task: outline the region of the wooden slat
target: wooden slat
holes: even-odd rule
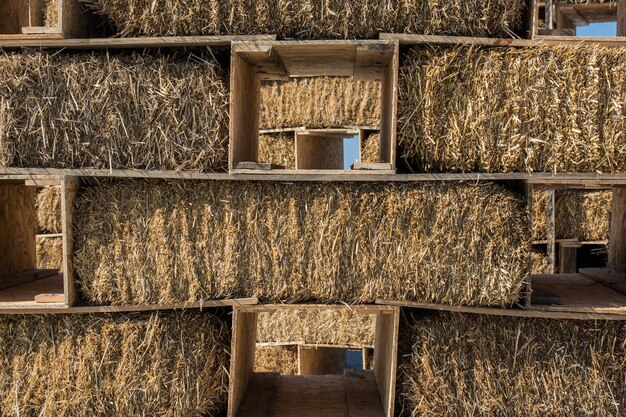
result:
[[[333,348],[354,349],[371,348],[373,349],[374,345],[354,344],[343,344],[307,343],[303,340],[289,340],[291,341],[275,342],[257,342],[256,345],[258,347],[275,347],[279,346],[288,347],[296,347],[298,346],[315,348],[324,347]]]
[[[391,312],[381,312],[377,314],[376,323],[375,343],[374,354],[374,373],[385,417],[394,417],[395,392],[398,342],[399,312],[399,308],[395,311]]]
[[[608,266],[617,272],[622,273],[626,273],[626,188],[615,188],[613,191],[611,213],[609,231]]]
[[[24,39],[23,34],[9,38],[0,37],[0,49],[42,48],[49,49],[131,49],[158,48],[189,47],[228,47],[234,41],[269,41],[275,39],[276,35],[253,35],[249,36],[241,35],[215,36],[188,36],[166,37],[145,37],[111,38],[61,39],[59,35],[51,35],[57,38],[33,38]]]
[[[380,162],[356,162],[352,165],[352,169],[357,170],[362,170],[381,171],[379,170],[392,171],[392,164],[388,163]]]
[[[385,416],[381,401],[378,393],[375,378],[372,372],[358,372],[350,370],[345,370],[345,381],[347,398],[348,412],[348,417],[381,417]]]
[[[578,245],[559,244],[559,273],[577,273],[577,251]]]
[[[574,46],[582,44],[590,44],[614,47],[621,47],[626,46],[626,40],[612,37],[573,37],[551,36],[537,36],[533,39],[493,38],[470,37],[456,36],[426,35],[402,34],[394,34],[382,33],[378,36],[382,40],[395,40],[399,41],[401,45],[476,45],[500,47],[500,46],[521,47],[548,46]]]
[[[626,320],[626,315],[607,313],[590,313],[582,311],[569,312],[565,311],[549,311],[527,310],[516,308],[508,308],[488,307],[466,306],[449,305],[417,302],[380,299],[376,299],[376,303],[381,305],[396,306],[419,309],[454,312],[472,314],[500,316],[554,319],[601,320]]]
[[[228,417],[233,417],[237,416],[239,407],[243,400],[253,374],[256,343],[257,319],[259,314],[234,308],[233,313],[232,329],[231,352],[229,390],[228,413]]]
[[[383,77],[381,84],[381,105],[380,134],[380,161],[390,163],[392,169],[396,169],[396,147],[397,113],[398,79],[399,57],[399,43],[394,44],[394,53],[388,65]]]
[[[291,376],[281,376],[277,397],[272,411],[271,417],[345,417],[348,412],[344,375],[332,376]]]
[[[546,229],[547,247],[547,251],[548,273],[555,273],[556,265],[556,246],[555,241],[556,237],[555,214],[556,213],[555,190],[547,190],[546,211]]]
[[[55,269],[41,269],[39,270],[31,270],[25,271],[18,273],[6,275],[0,277],[0,290],[25,284],[31,282],[51,277],[59,274],[59,270]]]
[[[617,36],[626,36],[626,0],[618,0],[617,11]]]
[[[579,273],[614,290],[626,296],[626,277],[622,274],[617,273],[608,269],[602,268],[580,268]]]
[[[54,303],[63,304],[65,301],[65,295],[62,293],[50,293],[46,294],[39,294],[35,296],[34,301],[37,303]]]
[[[250,66],[254,72],[258,75],[261,80],[280,81],[289,81],[289,74],[281,58],[272,47],[271,45],[256,44],[257,47],[254,50],[239,52],[239,54]]]
[[[80,178],[67,176],[63,179],[61,189],[62,232],[63,234],[63,266],[65,303],[69,306],[75,305],[78,299],[74,269],[73,256],[73,223],[74,201],[80,186]]]

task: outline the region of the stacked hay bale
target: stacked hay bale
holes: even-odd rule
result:
[[[536,250],[531,250],[531,263],[532,261],[531,272],[533,274],[547,274],[551,272],[551,266],[549,262],[548,258],[546,254],[540,251]]]
[[[166,303],[240,296],[254,296],[266,300],[281,302],[317,301],[362,303],[384,298],[453,304],[506,305],[516,302],[527,275],[529,237],[525,207],[518,195],[496,184],[432,183],[318,183],[176,182],[130,180],[123,182],[96,184],[83,190],[76,200],[74,225],[75,249],[75,268],[83,294],[89,302],[121,304]]]
[[[255,353],[254,372],[277,372],[283,375],[298,375],[298,345],[277,345],[275,346],[257,346]]]
[[[61,192],[60,186],[43,187],[38,193],[36,199],[37,220],[39,226],[40,232],[48,234],[58,234],[62,233]],[[63,258],[63,239],[59,236],[38,236],[36,242],[37,269],[55,269],[62,270]]]
[[[58,0],[45,0],[44,19],[44,26],[49,27],[57,27],[59,23],[58,22],[58,9],[59,7]]]
[[[595,172],[613,173],[626,171],[626,117],[623,111],[626,100],[626,57],[621,49],[582,45],[570,47],[488,48],[466,46],[414,48],[405,56],[401,65],[398,110],[398,152],[410,170],[420,172]]]
[[[260,129],[270,129],[290,127],[323,128],[359,126],[378,126],[381,114],[381,88],[380,81],[355,81],[349,77],[306,77],[302,78],[294,78],[289,81],[274,81],[262,83],[261,92],[261,110]]]
[[[195,311],[165,313],[80,316],[76,315],[0,316],[0,414],[7,416],[29,415],[48,416],[70,415],[77,416],[146,415],[175,416],[201,415],[216,416],[224,409],[227,398],[227,369],[229,357],[229,338],[226,323],[219,317]]]
[[[258,161],[262,162],[266,162],[277,165],[283,166],[287,169],[295,169],[295,138],[293,133],[280,133],[278,134],[264,134],[259,137],[258,150]]]
[[[612,191],[566,190],[558,190],[555,195],[555,235],[557,239],[577,239],[581,241],[608,241],[612,201]],[[532,232],[533,240],[545,240],[547,229],[547,192],[543,191],[533,193],[533,221]]]
[[[372,163],[379,162],[381,153],[380,148],[381,150],[380,134],[378,133],[367,135],[361,142],[361,162],[370,162]]]
[[[0,54],[0,165],[23,167],[135,169],[209,171],[224,170],[227,164],[228,132],[227,124],[228,92],[226,76],[209,56],[184,53],[168,55],[160,54],[52,54],[39,53]]]
[[[402,362],[399,368],[398,398],[404,416],[443,415],[500,415],[549,416],[572,415],[619,416],[626,414],[626,324],[621,321],[574,321],[499,317],[442,313],[419,317],[403,331],[407,336],[404,354],[398,355]]]
[[[495,2],[487,0],[456,0],[452,1],[426,0],[392,0],[382,3],[378,0],[363,0],[356,2],[349,0],[330,0],[326,1],[308,0],[291,1],[283,0],[263,0],[252,2],[241,0],[216,1],[194,0],[88,0],[94,9],[112,20],[121,36],[179,36],[186,35],[277,34],[284,37],[311,38],[377,38],[380,32],[447,34],[474,36],[503,36],[510,37],[512,33],[521,30],[527,3],[523,0],[512,0],[504,2]]]

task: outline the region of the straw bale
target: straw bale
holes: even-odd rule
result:
[[[621,49],[587,45],[572,47],[486,48],[471,46],[414,48],[404,57],[400,72],[398,115],[398,137],[399,155],[406,161],[408,169],[419,172],[626,172],[626,128],[624,108],[626,104],[626,56]]]
[[[75,267],[84,296],[93,303],[162,303],[241,296],[252,296],[275,302],[371,302],[378,297],[459,304],[507,305],[516,301],[526,278],[529,238],[526,210],[518,195],[496,184],[434,183],[336,183],[202,182],[129,180],[86,186],[77,197],[75,211]]]
[[[404,416],[526,416],[531,417],[562,416],[581,416],[612,417],[626,415],[626,322],[533,319],[442,313],[421,317],[405,331],[410,334],[409,355],[398,355],[402,363],[399,369],[398,399]]]
[[[62,270],[63,260],[63,242],[61,237],[39,237],[36,242],[37,269],[55,269]]]
[[[531,253],[532,268],[531,273],[534,274],[546,274],[550,273],[550,263],[548,262],[548,258],[546,254],[536,250],[532,250]]]
[[[290,127],[323,128],[354,126],[379,126],[381,114],[381,90],[380,81],[355,81],[349,77],[304,77],[302,78],[293,78],[289,81],[267,81],[262,83],[261,90],[261,116],[260,123],[261,129],[272,129]]]
[[[283,37],[310,38],[377,38],[380,32],[471,35],[478,36],[510,36],[521,29],[526,4],[524,0],[495,1],[485,0],[390,0],[383,3],[378,0],[325,0],[260,0],[252,2],[245,0],[210,1],[204,0],[88,0],[92,7],[112,20],[122,36],[148,35],[153,36],[256,34],[277,34]]]
[[[222,319],[207,313],[187,311],[182,312],[120,315],[58,315],[0,316],[0,415],[7,416],[179,416],[199,415],[216,416],[224,409],[227,399],[229,344],[228,328]]]
[[[329,308],[311,308],[295,309],[287,308],[269,312],[259,313],[257,325],[257,342],[270,342],[332,345],[356,347],[374,346],[376,316],[372,314],[359,314],[355,311],[348,308],[343,309]]]
[[[380,134],[369,134],[361,143],[361,161],[374,163],[380,161]]]
[[[285,166],[286,169],[295,169],[295,139],[293,133],[286,133],[282,134],[272,134],[262,135],[259,137],[258,152],[258,160],[261,162],[268,162],[273,164]]]
[[[143,169],[211,171],[224,169],[227,164],[228,125],[228,83],[213,58],[182,52],[173,55],[127,53],[53,54],[32,52],[26,54],[0,53],[0,165],[21,167]]]
[[[298,375],[298,347],[295,345],[289,345],[287,346],[262,346],[256,347],[254,367],[254,372],[278,372],[282,375]]]
[[[601,241],[608,240],[612,201],[612,191],[566,190],[558,190],[555,195],[555,233],[557,239],[577,239],[581,241]],[[540,191],[533,194],[533,221],[532,232],[534,240],[546,240],[547,226],[547,192]]]
[[[45,0],[44,19],[44,27],[58,27],[59,23],[58,22],[58,0]]]
[[[38,224],[41,230],[50,233],[62,233],[62,227],[61,196],[61,190],[60,186],[53,186],[49,187],[44,187],[38,192],[36,202]]]

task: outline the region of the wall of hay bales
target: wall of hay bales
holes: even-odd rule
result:
[[[614,173],[626,171],[626,116],[623,109],[626,104],[626,56],[621,49],[594,46],[511,48],[459,47],[428,47],[411,49],[403,58],[399,75],[398,134],[398,153],[407,169],[417,172],[595,172]]]
[[[555,233],[557,239],[568,239],[573,238],[582,241],[608,241],[612,202],[612,191],[566,190],[557,190],[555,194]],[[534,240],[545,240],[547,231],[547,192],[543,191],[533,192],[533,216],[532,235]]]
[[[619,321],[594,321],[530,319],[444,313],[417,317],[405,330],[404,352],[397,355],[401,362],[399,369],[398,398],[403,416],[444,415],[467,416],[471,415],[536,416],[590,415],[602,417],[626,415],[626,323]]]
[[[82,168],[217,171],[226,170],[228,154],[228,78],[210,55],[197,55],[187,52],[169,54],[109,53],[88,53],[82,54],[33,52],[0,55],[0,165],[17,167]]]
[[[512,32],[521,31],[527,2],[523,0],[511,0],[504,2],[495,2],[487,0],[456,0],[452,1],[428,0],[392,0],[382,3],[378,0],[329,0],[325,1],[309,0],[288,1],[284,0],[261,0],[253,2],[242,0],[214,1],[197,0],[88,0],[94,9],[114,21],[121,36],[134,36],[138,35],[157,36],[252,34],[277,34],[283,37],[310,38],[377,38],[380,32],[447,34],[474,36],[501,36],[510,37]]]
[[[82,190],[76,200],[74,226],[74,250],[75,268],[83,295],[91,303],[135,304],[176,302],[242,296],[251,296],[278,302],[319,301],[371,302],[377,298],[386,298],[455,304],[507,305],[516,301],[526,278],[529,236],[525,206],[516,193],[492,183],[469,184],[459,183],[295,183],[243,182],[177,182],[129,180],[92,185]]]
[[[350,309],[314,308],[289,309],[285,308],[269,312],[260,312],[257,320],[257,343],[270,342],[332,345],[358,347],[374,346],[376,319],[376,314],[360,314]]]
[[[220,318],[206,312],[187,311],[166,313],[111,315],[56,315],[0,316],[0,414],[7,416],[35,415],[40,416],[103,416],[121,415],[181,416],[196,415],[217,416],[225,407],[227,399],[229,347],[228,325]]]
[[[261,93],[260,129],[271,129],[297,127],[316,128],[328,128],[362,126],[379,126],[381,114],[381,81],[356,81],[349,77],[305,77],[303,78],[293,78],[288,81],[276,81],[262,82]]]

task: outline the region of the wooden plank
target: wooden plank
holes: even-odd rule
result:
[[[537,32],[538,26],[538,19],[539,13],[537,4],[537,0],[529,0],[529,6],[527,10],[527,19],[526,34],[526,38],[533,39]]]
[[[329,375],[321,376],[291,376],[281,376],[278,392],[271,417],[343,417],[347,416],[348,410],[344,375],[333,376]]]
[[[256,304],[252,305],[241,306],[238,310],[242,311],[259,313],[264,312],[275,312],[281,310],[318,310],[322,309],[327,310],[348,310],[357,314],[361,314],[365,315],[370,314],[376,314],[381,312],[390,313],[397,311],[396,307],[373,304],[345,305],[347,304]]]
[[[65,302],[39,304],[35,300],[36,296],[45,293],[59,293],[63,291],[63,277],[59,273],[36,281],[32,281],[19,285],[6,288],[0,291],[0,313],[18,314],[20,309],[31,309],[35,312],[40,314],[44,308],[47,312],[51,312],[51,309],[62,309],[66,307]]]
[[[24,185],[29,186],[38,187],[59,186],[61,185],[61,180],[60,178],[58,179],[29,179],[24,182]]]
[[[553,16],[554,10],[553,0],[545,0],[545,28],[548,29],[553,29],[554,27],[554,20]]]
[[[60,34],[59,30],[57,28],[51,27],[32,27],[28,26],[30,27],[24,27],[20,30],[24,35],[45,34]]]
[[[59,271],[55,269],[41,269],[39,270],[32,270],[24,271],[17,273],[6,275],[0,277],[0,290],[12,287],[21,285],[53,276],[58,275]]]
[[[357,170],[365,170],[378,171],[383,170],[388,171],[392,170],[392,164],[388,163],[383,163],[363,162],[356,162],[352,165],[352,169]]]
[[[533,292],[530,309],[546,311],[578,311],[595,313],[626,314],[626,296],[596,281],[581,274],[558,274],[532,275],[531,282]]]
[[[248,64],[261,80],[278,81],[288,81],[290,76],[281,58],[272,47],[271,45],[259,45],[259,47],[252,50],[239,52],[239,54]]]
[[[590,22],[583,16],[578,12],[575,5],[569,4],[560,4],[557,8],[557,28],[571,28],[571,26],[588,26]]]
[[[329,344],[321,343],[317,344],[313,343],[307,343],[303,340],[289,340],[291,341],[271,342],[257,342],[255,347],[275,347],[280,346],[291,347],[298,346],[315,348],[324,347],[332,348],[355,349],[371,348],[373,350],[374,345],[354,344]]]
[[[399,58],[399,43],[396,42],[394,46],[394,52],[385,72],[381,84],[381,105],[380,134],[380,161],[390,163],[392,169],[396,169],[396,149],[397,115],[398,78]]]
[[[390,417],[394,417],[395,390],[397,361],[398,339],[399,315],[399,308],[395,311],[391,312],[382,312],[377,314],[376,323],[375,343],[374,354],[374,365],[373,369],[385,416]]]
[[[36,192],[34,188],[18,184],[3,182],[0,186],[0,238],[0,276],[8,275],[34,269],[36,268],[36,243],[35,236],[38,226],[36,216],[36,208],[35,204]]]
[[[617,11],[617,36],[626,36],[626,0],[618,0]]]
[[[68,307],[64,304],[52,305],[46,307],[46,313],[63,314],[85,314],[118,313],[143,312],[151,311],[172,310],[195,309],[231,307],[254,304],[259,301],[255,298],[241,299],[209,300],[198,302],[142,305],[114,305],[96,306],[84,305],[72,307]],[[29,302],[20,301],[24,298],[22,286],[11,288],[0,292],[0,301],[2,294],[6,294],[14,289],[19,290],[19,298],[13,297],[12,301],[4,302],[0,302],[0,314],[41,314],[41,306],[33,303],[34,296],[42,292],[41,287],[36,287],[29,294]],[[62,278],[59,274],[58,281],[62,283]],[[48,292],[55,292],[53,289]]]
[[[453,312],[460,313],[486,315],[516,317],[550,319],[556,319],[560,320],[564,319],[583,320],[626,320],[626,315],[617,313],[607,313],[576,311],[557,311],[551,310],[547,311],[535,310],[528,310],[517,308],[509,308],[489,307],[467,306],[450,305],[407,301],[381,299],[377,299],[375,303],[383,305],[418,309]]]
[[[235,417],[241,404],[253,373],[256,342],[257,320],[259,314],[235,308],[233,310],[232,332],[229,388],[228,417]]]
[[[296,163],[296,170],[323,170],[327,169],[334,170],[339,170],[344,168],[344,156],[343,137],[338,137],[332,136],[328,137],[321,134],[317,135],[311,135],[296,133],[295,143]]]
[[[52,303],[63,304],[65,301],[65,295],[62,293],[49,293],[45,294],[39,294],[35,296],[34,301],[37,303]]]
[[[558,46],[576,46],[582,44],[600,45],[611,47],[621,47],[626,46],[626,40],[612,37],[573,37],[551,36],[537,36],[533,39],[501,38],[491,38],[435,35],[397,34],[381,33],[378,37],[382,40],[397,40],[402,45],[410,46],[415,45],[475,45],[499,47],[505,46],[514,47]]]
[[[73,223],[74,201],[80,187],[80,178],[68,176],[63,178],[61,189],[62,232],[63,234],[63,266],[65,303],[69,306],[75,305],[78,299],[74,269],[73,258]]]
[[[285,169],[285,166],[264,162],[240,162],[236,164],[235,170],[262,170],[267,171],[277,169]]]
[[[354,79],[358,81],[363,81],[382,80],[386,71],[395,49],[388,44],[362,44],[357,46],[356,50],[354,74]]]
[[[555,190],[547,190],[546,211],[546,217],[547,215],[546,224],[547,250],[548,273],[555,274],[556,264],[556,246],[555,241],[556,237],[555,216],[556,211],[555,204]]]
[[[609,229],[609,237],[608,266],[612,269],[619,273],[626,273],[626,188],[614,188],[613,193],[611,215]]]
[[[614,290],[626,296],[626,279],[624,274],[620,274],[605,268],[580,268],[579,273]]]
[[[298,345],[298,375],[342,375],[346,366],[346,353],[345,349],[334,347],[311,347]]]
[[[577,251],[578,245],[559,244],[559,273],[577,273]]]
[[[259,122],[260,112],[260,78],[243,58],[233,51],[231,55],[230,96],[230,132],[229,155],[229,170],[233,169],[241,162],[256,162],[258,157]]]
[[[531,230],[535,220],[534,217],[534,195],[535,189],[533,184],[523,184],[523,191],[526,204],[526,210],[528,217],[528,226]],[[522,292],[520,295],[523,305],[526,309],[530,305],[531,293],[530,281],[526,280],[523,287]],[[530,255],[527,260],[526,271],[526,277],[533,273],[533,261]]]
[[[347,417],[384,417],[385,415],[377,389],[375,377],[372,372],[358,372],[351,370],[346,370],[344,375],[345,379],[348,410]]]
[[[272,410],[275,403],[281,378],[278,373],[254,373],[251,377],[247,390],[237,412],[237,417],[268,417],[272,415]]]
[[[26,38],[22,35],[8,37],[0,36],[0,49],[20,49],[24,48],[47,49],[133,49],[156,48],[201,47],[229,47],[232,41],[267,41],[275,39],[276,35],[250,35],[200,36],[154,37],[105,38],[61,39],[61,34],[49,36],[45,38]]]

